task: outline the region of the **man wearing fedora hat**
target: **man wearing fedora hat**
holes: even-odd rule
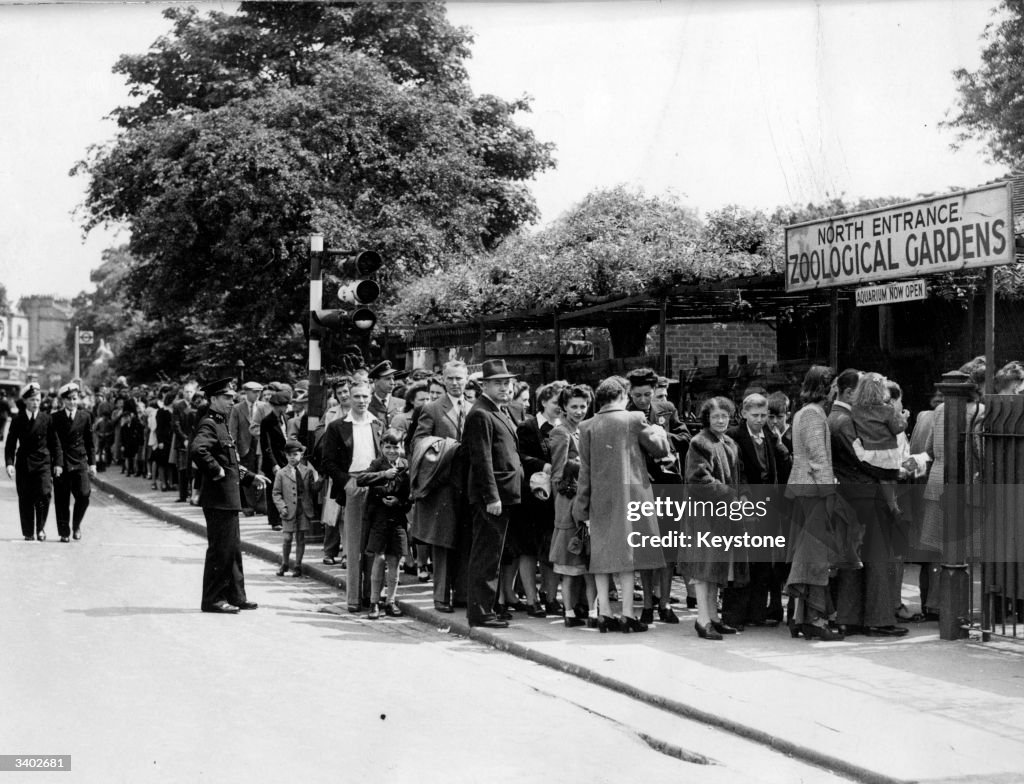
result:
[[[504,629],[509,623],[497,618],[494,609],[498,583],[500,557],[512,507],[520,504],[523,470],[519,456],[516,428],[508,414],[506,406],[513,396],[515,375],[509,373],[503,358],[483,362],[481,380],[482,392],[467,416],[463,432],[463,444],[469,457],[468,499],[472,507],[473,525],[468,574],[467,599],[467,619],[470,625]]]
[[[285,450],[287,435],[286,411],[291,401],[291,392],[280,391],[273,394],[268,402],[272,410],[260,422],[260,442],[262,459],[260,467],[262,473],[271,483],[277,472],[287,464],[287,456]],[[281,518],[274,503],[267,503],[268,523],[276,532],[282,529]]]
[[[39,385],[32,383],[23,389],[21,395],[24,407],[11,423],[5,446],[5,457],[7,476],[15,479],[22,532],[25,540],[46,540],[45,527],[51,501],[53,472],[62,471],[63,455],[48,413],[40,410],[41,398]]]
[[[61,387],[58,392],[63,408],[52,415],[53,427],[60,445],[63,458],[62,471],[58,473],[55,468],[54,502],[58,533],[62,542],[68,542],[71,535],[77,540],[81,538],[81,524],[89,504],[91,491],[90,476],[95,476],[97,469],[94,448],[93,424],[92,415],[79,407],[80,390],[77,384],[70,383]],[[74,510],[70,510],[70,502],[74,496]]]
[[[372,385],[372,394],[368,411],[383,423],[384,430],[387,430],[393,417],[402,411],[405,402],[391,395],[395,385],[395,378],[398,372],[392,366],[390,361],[385,360],[369,370],[369,379]]]
[[[240,484],[256,483],[260,487],[266,488],[266,479],[240,466],[235,447],[227,428],[227,422],[234,399],[230,377],[205,385],[203,391],[209,403],[207,412],[198,425],[190,447],[190,455],[202,476],[199,503],[206,519],[208,543],[204,572],[201,608],[204,612],[235,614],[240,610],[256,609],[257,605],[246,598],[240,545],[239,514],[241,510]]]

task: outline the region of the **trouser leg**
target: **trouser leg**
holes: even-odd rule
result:
[[[71,476],[69,472],[65,472],[60,476],[53,479],[53,492],[56,521],[58,535],[62,537],[70,536],[70,523],[71,513],[70,509],[71,491]]]
[[[501,515],[489,515],[483,505],[473,505],[473,533],[470,553],[467,592],[467,617],[470,623],[477,623],[494,617],[494,607],[498,586],[500,557],[509,520],[509,510],[503,510]]]
[[[74,507],[72,515],[72,531],[78,531],[90,503],[91,487],[91,480],[88,471],[73,472],[70,479],[71,491],[74,498]]]
[[[430,545],[431,558],[434,567],[433,576],[433,599],[435,603],[444,604],[449,603],[450,589],[450,581],[449,566],[452,550],[442,546]]]
[[[346,579],[346,601],[349,609],[358,609],[361,605],[362,584],[364,576],[362,561],[363,518],[367,493],[366,488],[350,487],[346,488],[347,496],[344,512],[344,545],[347,558]]]
[[[208,544],[203,581],[202,607],[206,608],[222,600],[235,604],[246,600],[241,559],[240,536],[238,513],[234,511],[210,509],[203,509],[206,520]]]

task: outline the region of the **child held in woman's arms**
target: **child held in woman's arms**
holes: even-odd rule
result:
[[[852,407],[852,419],[858,436],[852,444],[859,460],[881,470],[883,474],[881,481],[884,495],[891,511],[898,512],[895,487],[908,456],[898,443],[898,435],[907,429],[908,417],[901,404],[897,408],[887,388],[885,378],[876,373],[868,373],[863,376],[856,390]]]
[[[372,559],[370,586],[371,608],[368,618],[378,619],[381,611],[380,596],[386,565],[387,571],[387,599],[383,611],[389,616],[401,616],[402,612],[396,602],[398,582],[398,568],[400,559],[408,556],[407,512],[410,508],[410,483],[407,460],[401,455],[403,437],[398,431],[388,430],[381,438],[382,456],[373,461],[366,472],[357,477],[357,485],[369,487],[365,521],[367,528],[366,552]]]
[[[280,514],[283,529],[282,560],[276,576],[284,576],[288,569],[292,542],[294,535],[296,561],[292,576],[301,577],[305,543],[305,532],[309,530],[311,521],[315,515],[315,497],[314,484],[317,480],[315,469],[301,463],[305,448],[295,437],[287,439],[285,447],[287,465],[276,472],[272,493],[272,499]]]

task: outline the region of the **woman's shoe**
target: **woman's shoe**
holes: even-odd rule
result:
[[[569,628],[585,626],[586,620],[573,616],[567,615],[564,618],[564,625]]]
[[[368,619],[375,620],[379,619],[380,615],[380,603],[373,603],[370,608],[368,615]]]
[[[402,617],[403,613],[399,606],[398,606],[396,602],[389,602],[385,607],[385,614],[390,617]]]
[[[844,635],[825,626],[820,626],[804,623],[801,628],[804,636],[807,640],[811,640],[816,637],[824,641],[840,641],[844,640]]]
[[[711,621],[711,625],[718,633],[723,635],[730,634],[736,634],[739,630],[736,628],[720,621]]]
[[[602,615],[597,622],[597,627],[600,633],[605,633],[609,631],[618,631],[620,627],[619,620],[613,617]]]
[[[623,633],[640,632],[646,632],[648,629],[648,625],[634,617],[624,616],[621,620],[621,630]]]
[[[789,631],[792,638],[799,638],[801,635],[801,624],[790,622],[789,625]]]
[[[303,570],[301,566],[296,566],[292,572],[292,578],[299,578],[303,577]]]
[[[715,629],[712,622],[711,627],[705,627],[695,620],[694,627],[700,638],[711,640],[722,640],[723,638],[721,634]]]
[[[276,576],[281,577],[285,576],[288,570],[288,565],[281,565],[276,572]]]
[[[546,617],[546,611],[543,605],[539,601],[532,606],[528,606],[527,613],[529,617],[540,618]]]

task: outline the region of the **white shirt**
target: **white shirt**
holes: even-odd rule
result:
[[[352,458],[349,471],[353,473],[365,471],[376,457],[371,424],[377,418],[371,414],[367,414],[363,422],[354,421],[350,412],[343,421],[352,422],[353,438],[353,447]]]

